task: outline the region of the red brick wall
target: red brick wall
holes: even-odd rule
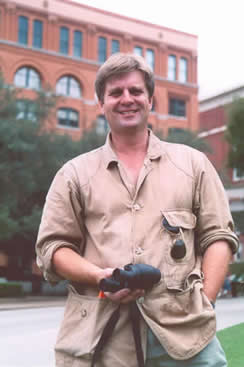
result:
[[[79,138],[86,127],[87,129],[101,112],[95,102],[94,91],[94,83],[97,70],[99,66],[97,62],[97,40],[100,35],[106,37],[109,45],[113,38],[119,40],[121,51],[128,52],[133,52],[134,46],[139,44],[143,49],[150,48],[155,51],[155,70],[156,80],[155,99],[156,111],[150,114],[149,122],[156,128],[162,128],[166,134],[168,127],[188,128],[198,130],[197,69],[197,50],[188,48],[196,44],[194,36],[168,29],[162,31],[160,27],[103,11],[99,11],[67,1],[55,1],[55,6],[59,4],[54,13],[43,11],[43,2],[35,0],[31,8],[29,1],[17,1],[17,5],[6,3],[0,3],[1,20],[0,25],[0,40],[8,41],[0,44],[0,67],[8,83],[13,83],[15,74],[18,68],[25,66],[33,67],[39,72],[43,85],[48,83],[54,90],[57,82],[61,76],[70,75],[78,80],[82,89],[82,99],[62,98],[57,107],[68,107],[79,111],[79,129],[63,128],[57,126],[56,117],[50,124],[59,133],[69,133],[75,138]],[[71,37],[74,30],[79,30],[83,32],[83,59],[79,60],[72,58],[72,36],[70,39],[69,56],[62,56],[59,52],[59,29],[62,25],[68,27]],[[188,59],[188,84],[167,81],[167,71],[168,55],[174,53],[179,61],[180,56]],[[168,98],[173,95],[178,98],[182,98],[186,101],[187,109],[187,117],[182,119],[168,115]],[[34,19],[42,20],[44,29],[43,38],[43,49],[39,51],[32,48],[32,23]],[[29,18],[28,48],[17,44],[18,36],[18,18],[21,14]],[[114,32],[108,23],[101,26],[101,19],[105,18],[109,16],[111,21],[121,21],[125,27],[128,23],[128,33],[119,33],[119,28]],[[77,20],[76,12],[84,13],[88,11],[94,15],[93,19],[97,24],[86,23],[86,18]],[[139,33],[140,27],[147,27],[148,33],[144,35]],[[160,33],[169,37],[168,41],[159,37]],[[65,13],[61,14],[63,8],[67,9],[68,18]],[[54,2],[49,4],[49,8],[53,7]],[[133,35],[133,23],[136,31]],[[154,39],[148,37],[149,32]],[[29,91],[25,91],[26,95],[29,96]],[[110,48],[108,48],[108,56],[110,53]]]
[[[220,127],[226,124],[227,118],[226,111],[224,106],[219,106],[215,108],[200,113],[200,117],[199,126],[201,131],[209,130],[218,127]]]
[[[207,136],[205,139],[209,145],[212,150],[212,152],[210,153],[206,153],[206,154],[217,170],[218,171],[220,171],[225,165],[226,167],[228,151],[229,147],[227,142],[224,137],[224,133],[223,132],[219,132],[219,133]]]

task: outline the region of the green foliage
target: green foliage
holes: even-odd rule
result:
[[[6,239],[12,238],[11,237],[12,235],[18,232],[19,227],[17,222],[11,218],[9,209],[6,205],[6,202],[4,206],[1,206],[0,217],[0,228],[1,238]]]
[[[101,146],[105,143],[106,138],[106,134],[99,134],[97,133],[95,128],[90,129],[92,130],[87,130],[83,135],[82,140],[81,138],[80,144],[81,152],[84,153],[97,148]]]
[[[105,140],[105,135],[97,134],[95,129],[85,133],[81,141],[73,141],[69,135],[59,135],[49,131],[47,122],[54,109],[57,98],[50,89],[36,92],[36,96],[33,100],[23,99],[23,92],[5,84],[0,75],[0,200],[1,204],[0,213],[0,248],[10,254],[20,254],[27,262],[34,254],[34,247],[46,195],[54,176],[60,167],[71,158],[95,148],[103,144]],[[29,113],[23,113],[23,109]]]
[[[16,90],[11,86],[5,84],[2,74],[0,72],[0,119],[2,120],[7,118],[8,119],[15,119],[16,117],[17,109],[16,100],[18,97],[18,91]]]
[[[43,128],[44,124],[55,106],[56,100],[56,96],[49,90],[43,90],[36,93],[36,98],[32,100],[20,99],[21,94],[21,90],[16,90],[11,86],[5,85],[2,77],[0,77],[0,187],[0,200],[1,204],[0,217],[0,247],[7,252],[13,252],[13,247],[21,246],[26,249],[29,243],[32,249],[36,237],[46,194],[53,178],[58,169],[69,159],[77,155],[80,150],[78,143],[74,143],[70,137],[66,136],[61,136],[49,133]],[[19,102],[26,104],[28,110],[30,103],[36,118],[27,120],[24,114],[20,115],[19,110]],[[22,251],[24,256],[26,251]]]
[[[226,132],[225,136],[230,146],[228,157],[228,163],[229,167],[238,169],[240,175],[244,173],[244,143],[243,145],[244,139],[244,98],[241,98],[234,101],[231,105],[228,111],[228,123]]]
[[[238,231],[241,231],[239,232],[244,233],[244,211],[238,211],[236,212],[232,212],[233,219],[236,227]]]
[[[237,262],[230,264],[230,270],[231,274],[235,274],[238,277],[244,275],[244,262]]]
[[[168,136],[164,140],[171,143],[184,144],[201,151],[204,152],[211,152],[211,148],[210,147],[204,139],[200,138],[199,137],[197,133],[187,129],[169,129],[169,131]],[[160,130],[155,132],[156,135],[161,139],[162,139],[162,130],[161,132]]]
[[[227,328],[218,332],[217,335],[221,343],[226,354],[227,359],[228,363],[228,367],[243,367],[244,355],[243,341],[244,339],[244,323],[228,328]]]
[[[0,298],[3,297],[19,297],[24,295],[23,290],[21,284],[17,283],[12,283],[7,282],[9,283],[0,283]]]

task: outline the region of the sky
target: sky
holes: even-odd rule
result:
[[[199,99],[207,98],[239,86],[244,85],[244,11],[244,0],[138,0],[72,0],[77,2],[130,17],[193,34],[198,35],[198,73]]]

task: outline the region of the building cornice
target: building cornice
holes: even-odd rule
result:
[[[244,97],[244,86],[239,86],[239,87],[229,90],[214,96],[199,101],[199,112],[202,112],[232,103],[234,100],[239,98]]]
[[[122,36],[125,32],[131,34],[133,38],[143,37],[144,42],[148,42],[159,43],[163,40],[170,45],[173,45],[177,48],[184,48],[187,52],[197,51],[197,41],[198,37],[195,35],[154,24],[136,19],[113,13],[69,0],[54,0],[47,2],[47,0],[36,0],[32,2],[25,0],[15,0],[10,3],[15,3],[18,8],[27,9],[34,11],[39,11],[47,13],[51,13],[67,21],[83,24],[93,24],[99,29],[105,29],[110,33],[120,33]]]

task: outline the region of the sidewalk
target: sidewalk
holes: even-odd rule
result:
[[[32,308],[53,307],[63,307],[65,303],[66,297],[56,296],[23,296],[25,297],[13,298],[0,298],[0,311],[12,310],[21,309]]]

